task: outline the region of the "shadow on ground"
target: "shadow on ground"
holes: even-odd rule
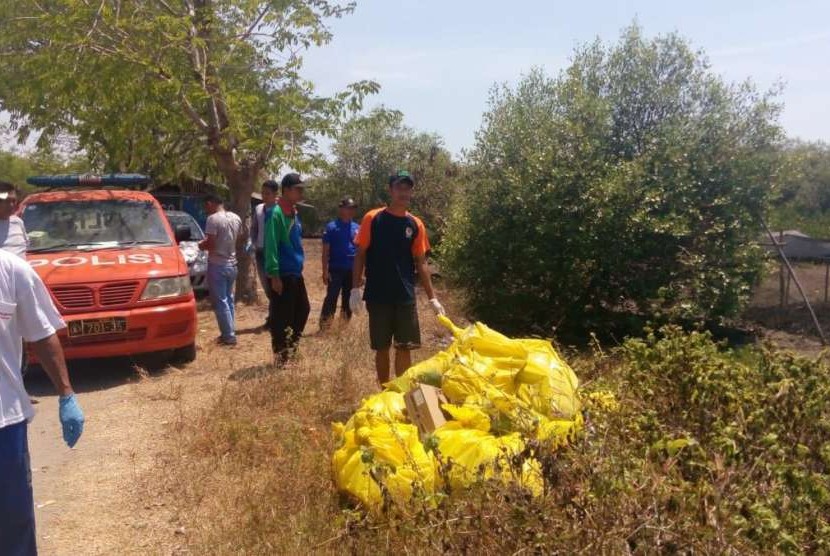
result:
[[[165,359],[161,357],[122,357],[114,358],[70,361],[68,365],[71,382],[74,390],[79,393],[85,393],[103,390],[138,381],[148,376],[161,376],[171,369]],[[39,365],[29,365],[24,380],[28,393],[33,396],[43,397],[57,395],[48,376]]]
[[[278,371],[272,365],[264,364],[260,364],[247,367],[238,370],[229,375],[229,380],[236,381],[244,381],[262,378]]]

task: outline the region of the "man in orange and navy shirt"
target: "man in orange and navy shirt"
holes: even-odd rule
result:
[[[386,207],[370,211],[363,218],[355,243],[357,247],[353,274],[356,286],[351,290],[350,305],[354,313],[360,312],[362,306],[360,286],[364,283],[365,268],[365,290],[362,296],[368,310],[371,346],[376,353],[375,361],[378,380],[381,385],[390,379],[390,348],[394,339],[396,375],[401,376],[411,365],[411,350],[419,348],[421,342],[415,291],[415,277],[417,273],[431,305],[436,314],[444,314],[444,309],[435,296],[426,262],[429,243],[424,225],[421,220],[408,212],[415,181],[408,172],[401,171],[389,178],[390,204]]]

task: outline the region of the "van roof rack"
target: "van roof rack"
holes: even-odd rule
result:
[[[85,187],[101,187],[110,186],[126,188],[138,188],[148,186],[151,182],[150,177],[142,174],[113,173],[104,175],[81,174],[44,175],[30,177],[26,180],[28,184],[39,187],[58,188]]]

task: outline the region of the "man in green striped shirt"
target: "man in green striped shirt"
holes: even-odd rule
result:
[[[302,240],[302,225],[295,205],[302,201],[305,184],[298,174],[290,173],[285,176],[281,183],[281,195],[266,225],[265,246],[265,266],[272,292],[269,307],[269,321],[272,343],[276,364],[281,367],[286,363],[291,354],[295,352],[309,316],[310,305],[303,277],[304,255]]]

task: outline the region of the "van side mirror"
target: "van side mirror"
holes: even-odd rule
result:
[[[190,241],[192,237],[190,227],[186,225],[179,225],[175,227],[175,238],[177,243],[185,241]]]

